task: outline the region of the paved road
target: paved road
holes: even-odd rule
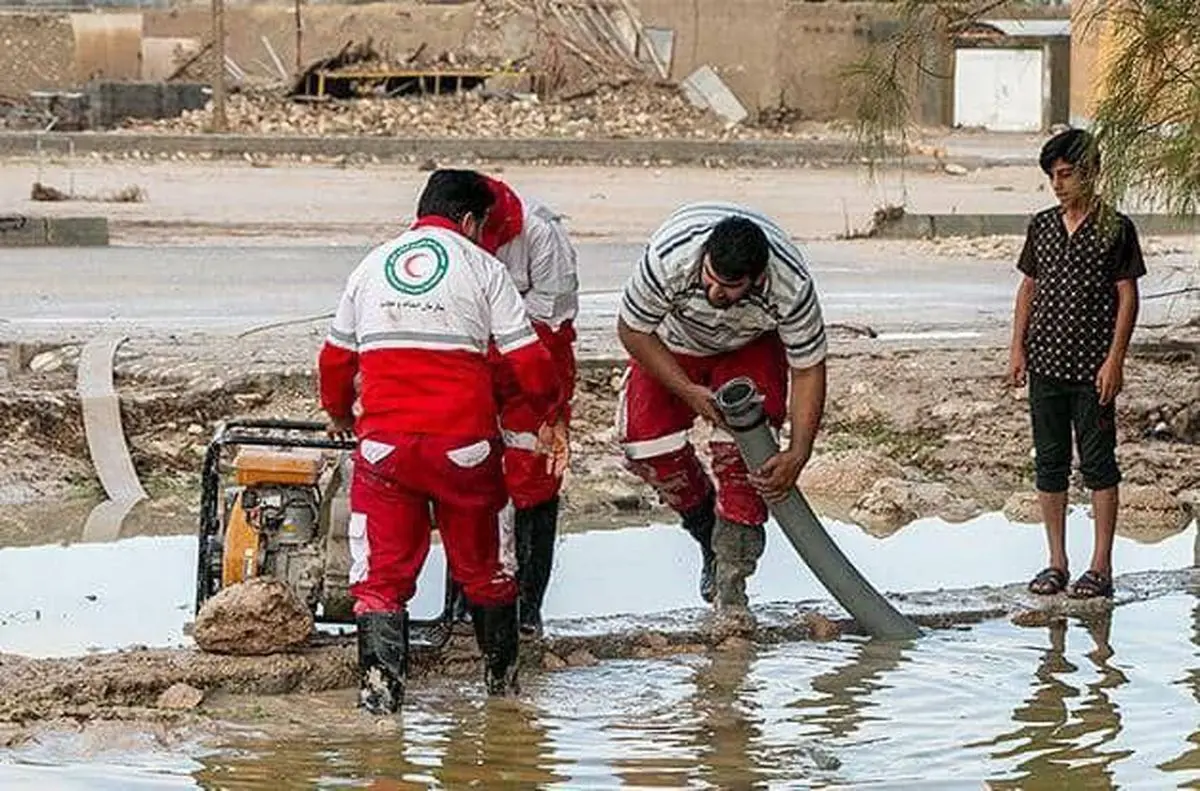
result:
[[[263,323],[331,312],[347,275],[364,251],[363,247],[290,247],[49,249],[5,250],[0,263],[0,337],[38,336],[90,331],[113,321],[134,331],[238,331]],[[892,337],[911,333],[964,334],[1002,330],[1009,317],[1016,274],[1005,261],[918,257],[889,251],[886,246],[831,243],[806,244],[828,321],[862,323]],[[579,324],[586,348],[610,342],[620,288],[640,248],[631,244],[583,244],[579,246],[582,302]],[[1149,306],[1145,320],[1151,320],[1155,306]]]

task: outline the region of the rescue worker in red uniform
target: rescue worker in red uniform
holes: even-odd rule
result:
[[[374,714],[396,712],[402,703],[408,656],[408,618],[406,609],[430,546],[431,517],[437,522],[452,577],[465,592],[485,666],[485,684],[490,695],[515,690],[518,635],[515,580],[500,564],[498,513],[507,500],[489,346],[502,356],[534,413],[547,416],[560,399],[557,373],[530,323],[518,290],[502,264],[476,244],[494,201],[486,180],[472,171],[439,170],[431,175],[418,203],[417,220],[409,231],[371,251],[351,274],[319,358],[320,398],[334,434],[353,432],[358,441],[350,493],[350,579],[357,623],[361,706]]]
[[[655,231],[624,291],[617,334],[631,357],[618,407],[618,430],[629,468],[656,488],[665,503],[681,514],[683,527],[699,542],[702,554],[701,595],[734,625],[750,620],[744,582],[754,571],[765,547],[766,502],[786,498],[809,458],[824,408],[826,337],[816,291],[803,256],[783,229],[761,214],[735,204],[708,202],[682,206]],[[731,435],[725,431],[712,392],[739,375],[752,377],[764,399],[764,410],[776,430],[790,411],[791,440],[759,470],[748,471]],[[695,455],[687,434],[697,415],[716,426],[710,441],[715,486]]]
[[[578,284],[576,254],[558,215],[539,202],[519,194],[500,180],[487,178],[495,203],[480,237],[481,246],[505,264],[523,298],[532,326],[551,355],[560,392],[550,439],[558,452],[549,457],[535,452],[542,416],[538,403],[524,392],[509,363],[493,350],[504,452],[505,480],[513,509],[504,527],[512,529],[515,546],[515,562],[519,591],[519,616],[522,633],[540,637],[542,625],[541,608],[552,570],[562,476],[568,458],[570,405],[574,393],[576,373],[574,320],[578,310]]]

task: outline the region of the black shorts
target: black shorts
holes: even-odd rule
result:
[[[1054,493],[1067,491],[1072,457],[1071,437],[1073,427],[1081,474],[1085,485],[1092,490],[1103,490],[1117,485],[1121,479],[1115,455],[1116,442],[1115,401],[1101,407],[1094,383],[1063,380],[1029,374],[1029,400],[1035,449],[1036,487],[1041,492]]]

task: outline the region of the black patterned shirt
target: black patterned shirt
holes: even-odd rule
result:
[[[1037,213],[1030,222],[1017,268],[1036,281],[1025,345],[1028,371],[1041,376],[1072,381],[1093,381],[1113,342],[1117,313],[1116,282],[1143,276],[1146,270],[1136,228],[1128,216],[1104,207],[1091,213],[1072,235],[1068,235],[1060,206]]]

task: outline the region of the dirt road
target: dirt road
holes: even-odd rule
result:
[[[135,243],[215,242],[254,236],[266,243],[366,243],[387,238],[410,214],[427,173],[413,166],[383,164],[341,168],[330,164],[173,161],[108,162],[82,157],[72,160],[6,160],[0,175],[0,206],[6,211],[47,214],[104,214],[110,218],[116,241]],[[775,218],[795,236],[805,239],[825,238],[868,229],[874,210],[885,205],[906,205],[911,212],[1028,212],[1052,201],[1040,172],[1026,168],[992,168],[957,177],[943,172],[887,172],[874,184],[863,169],[838,168],[725,170],[696,168],[542,167],[508,166],[493,168],[519,189],[542,199],[568,217],[573,234],[580,239],[639,242],[676,206],[691,200],[722,199],[748,203]],[[34,203],[28,199],[35,180],[80,196],[101,197],[135,184],[149,196],[143,203]]]

